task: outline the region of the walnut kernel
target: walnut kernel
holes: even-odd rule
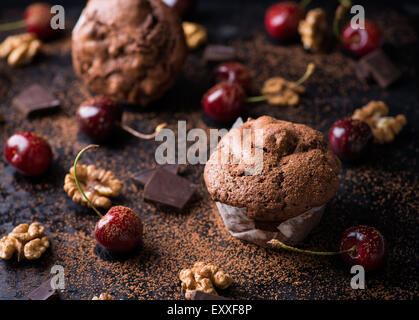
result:
[[[190,22],[185,22],[182,23],[182,24],[184,32],[187,45],[190,50],[195,50],[207,41],[207,33],[206,29],[202,25]]]
[[[0,45],[0,58],[7,58],[8,64],[14,67],[25,65],[30,63],[39,51],[41,47],[42,43],[31,33],[25,33],[7,37]]]
[[[122,188],[122,182],[116,178],[112,171],[108,171],[103,169],[97,168],[93,165],[77,165],[77,177],[83,190],[90,201],[97,207],[101,207],[106,209],[111,206],[111,200],[107,197],[115,197],[119,195]],[[87,205],[87,202],[79,191],[74,179],[74,168],[72,167],[69,173],[65,176],[64,189],[74,202],[78,202],[83,205]]]
[[[26,224],[21,224],[16,227],[6,236],[0,240],[0,259],[9,260],[16,251],[18,262],[24,258],[30,260],[39,259],[50,245],[49,238],[45,233],[45,228],[37,222],[35,222],[30,225]]]
[[[190,269],[183,269],[179,274],[179,278],[182,282],[182,290],[186,290],[185,295],[186,299],[190,300],[190,295],[191,291],[196,290],[211,294],[218,295],[214,287],[216,287],[223,290],[229,287],[232,283],[232,279],[229,275],[225,273],[216,266],[212,264],[206,264],[202,262],[198,262]]]
[[[326,13],[322,8],[317,8],[308,11],[304,20],[300,21],[298,28],[304,48],[310,50],[314,52],[318,52],[322,50],[324,45],[327,29]]]
[[[94,300],[114,300],[114,297],[112,295],[105,293],[101,293],[99,297],[95,296],[91,299]]]
[[[388,117],[389,110],[388,106],[382,101],[372,101],[360,109],[356,109],[352,117],[363,121],[369,124],[373,132],[375,142],[380,144],[389,143],[393,141],[395,137],[402,129],[407,122],[405,116],[400,114],[395,117]]]
[[[291,106],[293,107],[298,105],[300,98],[299,96],[305,92],[305,89],[302,85],[298,86],[293,82],[288,81],[281,77],[274,77],[265,81],[261,92],[264,95],[273,95],[266,100],[270,105],[281,106]]]

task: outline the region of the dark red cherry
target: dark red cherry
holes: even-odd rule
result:
[[[118,253],[127,253],[137,248],[143,237],[143,225],[140,216],[129,208],[121,206],[114,206],[96,223],[95,230],[95,239],[99,244],[110,251]]]
[[[27,7],[24,13],[24,19],[26,23],[26,28],[29,33],[34,33],[38,38],[42,40],[46,40],[55,37],[60,31],[60,29],[55,30],[51,28],[51,17],[52,19],[51,6],[46,3],[34,3]]]
[[[222,122],[229,122],[234,120],[244,112],[246,95],[242,87],[235,83],[225,82],[221,82],[210,89],[202,98],[202,105],[205,112],[208,116],[214,120]]]
[[[294,2],[282,2],[273,5],[269,7],[265,14],[265,27],[268,33],[274,38],[278,40],[283,41],[291,40],[297,36],[298,32],[298,27],[300,20],[304,18],[305,11],[303,7]]]
[[[83,102],[78,109],[77,116],[80,131],[90,138],[95,141],[103,141],[111,137],[119,127],[121,123],[123,111],[122,106],[109,97],[101,96],[96,96]]]
[[[51,164],[52,158],[52,151],[50,146],[44,138],[32,132],[19,132],[10,137],[7,141],[4,147],[4,156],[8,163],[15,167],[20,172],[29,176],[36,176],[45,172]]]
[[[360,120],[349,118],[344,118],[335,122],[329,130],[329,144],[334,153],[339,156],[342,160],[349,161],[355,160],[361,157],[369,147],[373,139],[373,134],[370,126],[366,123]]]
[[[345,231],[340,242],[340,250],[343,251],[354,247],[357,249],[353,252],[347,252],[342,254],[343,260],[352,265],[362,265],[366,271],[371,271],[377,269],[382,266],[385,261],[386,253],[386,249],[384,237],[382,235],[379,231],[372,227],[366,226],[357,226],[349,228]]]
[[[192,13],[196,6],[197,1],[195,0],[163,0],[163,1],[166,5],[175,9],[179,14],[182,18],[184,18],[188,16]]]
[[[355,29],[351,27],[351,24],[348,24],[343,30],[341,36],[343,46],[351,53],[356,56],[363,56],[381,47],[383,41],[382,40],[381,33],[377,25],[370,21],[366,20],[364,29]]]
[[[225,82],[234,82],[238,84],[247,92],[249,92],[251,88],[251,77],[249,72],[247,68],[242,64],[238,62],[227,62],[219,64],[214,70],[213,75],[215,83]]]

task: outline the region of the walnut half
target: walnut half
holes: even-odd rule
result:
[[[281,77],[273,77],[265,81],[261,93],[264,95],[273,95],[267,99],[268,104],[278,106],[289,106],[293,107],[298,105],[300,98],[300,94],[305,93],[305,89],[302,85],[298,86],[293,82],[288,81]]]
[[[202,262],[198,262],[190,269],[183,269],[179,274],[179,278],[182,282],[182,290],[186,290],[185,294],[185,298],[189,300],[190,298],[190,293],[192,290],[196,290],[211,294],[218,295],[214,287],[216,287],[222,290],[228,288],[232,283],[232,279],[229,275],[225,273],[216,266],[212,264],[206,264]]]
[[[8,64],[14,67],[25,65],[30,63],[39,51],[41,47],[42,43],[36,38],[34,34],[28,33],[19,34],[7,37],[0,45],[0,58],[7,58]]]
[[[26,224],[21,224],[16,227],[6,236],[0,239],[0,259],[9,260],[14,254],[16,251],[18,261],[20,261],[24,258],[31,260],[40,258],[50,245],[49,237],[45,233],[45,228],[37,222],[35,222],[30,225]]]
[[[112,295],[105,293],[101,293],[99,297],[95,296],[91,299],[94,300],[114,300],[114,297]]]
[[[370,101],[369,103],[360,109],[356,109],[352,117],[352,118],[361,120],[369,124],[373,132],[375,142],[380,144],[389,143],[393,141],[395,137],[402,129],[406,125],[407,121],[405,116],[401,114],[394,117],[388,116],[389,110],[388,106],[382,101]]]
[[[111,200],[107,197],[115,197],[120,194],[122,187],[122,182],[116,178],[112,171],[108,171],[103,169],[97,168],[93,165],[77,165],[77,177],[84,192],[93,205],[97,207],[101,207],[106,209],[111,206]],[[87,202],[79,191],[74,179],[74,168],[72,167],[69,173],[65,176],[64,189],[74,202],[78,202],[83,205],[87,205]]]

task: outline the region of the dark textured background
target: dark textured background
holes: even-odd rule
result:
[[[253,117],[267,114],[283,119],[307,124],[325,133],[336,119],[347,116],[370,100],[381,99],[388,103],[392,115],[404,113],[408,120],[408,125],[392,144],[373,147],[370,156],[358,165],[345,165],[339,192],[328,205],[323,221],[301,246],[329,250],[335,249],[343,231],[352,225],[367,224],[378,228],[387,239],[389,258],[385,268],[367,276],[367,291],[351,291],[349,268],[337,258],[310,257],[263,249],[232,239],[225,229],[206,192],[202,177],[203,166],[188,167],[184,176],[199,185],[197,198],[181,213],[142,202],[142,191],[135,188],[128,177],[134,172],[153,165],[155,142],[143,142],[124,134],[119,135],[114,141],[85,156],[82,160],[113,170],[125,183],[123,192],[116,202],[133,208],[142,216],[145,226],[145,237],[141,250],[124,259],[99,256],[95,250],[92,232],[97,219],[94,213],[72,202],[62,189],[63,179],[77,151],[90,142],[78,133],[74,115],[79,103],[89,95],[72,70],[68,41],[64,40],[47,45],[42,56],[31,65],[20,69],[10,69],[4,61],[0,61],[0,111],[7,120],[0,127],[0,145],[17,130],[32,130],[46,136],[54,150],[54,163],[46,175],[33,179],[23,177],[4,161],[0,159],[0,236],[8,232],[16,224],[38,220],[44,223],[52,239],[52,247],[38,262],[0,262],[0,299],[21,298],[46,278],[52,265],[61,263],[66,269],[66,291],[61,293],[61,299],[88,299],[101,292],[113,293],[117,298],[162,299],[182,298],[176,272],[200,260],[215,262],[233,275],[236,284],[224,294],[232,297],[258,299],[410,299],[418,297],[419,260],[418,221],[418,182],[417,171],[419,107],[417,97],[416,59],[418,48],[414,2],[368,2],[366,8],[367,16],[380,24],[386,41],[385,49],[404,74],[401,81],[386,91],[373,84],[366,86],[356,80],[353,65],[355,60],[336,49],[330,55],[305,53],[299,43],[280,46],[270,41],[263,30],[263,14],[271,1],[202,1],[193,19],[209,28],[210,43],[227,43],[236,47],[243,62],[248,65],[255,78],[255,87],[259,88],[267,77],[279,75],[295,80],[303,73],[308,62],[314,61],[319,68],[307,83],[308,91],[296,109],[270,107],[264,104],[248,106],[248,114]],[[144,110],[132,106],[126,108],[125,123],[143,131],[150,131],[157,124],[166,121],[174,129],[178,119],[188,120],[188,128],[198,127],[207,129],[214,125],[202,116],[200,98],[210,85],[210,69],[201,61],[202,49],[190,55],[176,84],[163,99]],[[12,97],[32,83],[38,83],[48,88],[63,101],[61,112],[25,120],[11,105]],[[17,6],[25,1],[1,1],[0,22],[20,18],[21,10]],[[69,20],[75,20],[81,10],[76,1],[67,1],[66,10]],[[326,5],[333,13],[333,2],[313,2],[311,6]]]

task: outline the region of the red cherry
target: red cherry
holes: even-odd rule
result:
[[[281,41],[291,40],[297,36],[298,32],[298,24],[304,17],[305,12],[303,7],[294,2],[282,2],[273,5],[269,7],[265,14],[265,27],[268,33],[274,38]]]
[[[362,156],[371,144],[373,137],[372,131],[369,125],[361,120],[349,118],[344,118],[335,122],[330,129],[328,137],[330,146],[334,153],[337,155],[343,160],[349,161],[358,159]]]
[[[34,33],[38,38],[42,40],[46,40],[52,38],[57,35],[60,31],[60,29],[53,30],[50,25],[52,16],[51,10],[51,6],[46,3],[35,3],[28,6],[24,13],[24,19],[26,23],[26,28],[29,33]]]
[[[143,225],[139,215],[129,208],[121,206],[115,206],[110,209],[105,216],[104,216],[96,223],[95,230],[95,239],[99,244],[110,251],[118,253],[126,253],[135,249],[139,244],[142,239],[143,233]]]
[[[365,29],[353,29],[349,23],[343,30],[341,36],[343,46],[351,53],[356,56],[363,56],[381,47],[382,41],[381,33],[377,25],[370,21],[366,20],[365,23]]]
[[[357,251],[343,253],[342,256],[343,260],[352,265],[362,265],[367,271],[371,271],[377,269],[384,263],[386,254],[385,240],[381,233],[373,227],[365,226],[357,226],[349,228],[345,231],[340,242],[340,250],[343,251],[355,247]]]
[[[202,105],[205,112],[209,117],[216,121],[225,122],[233,121],[243,113],[245,104],[246,95],[242,87],[235,83],[221,82],[210,89],[202,98]]]
[[[103,141],[111,137],[119,127],[121,123],[123,111],[122,106],[109,97],[101,96],[96,96],[83,102],[78,109],[77,116],[80,131],[84,133],[87,136],[95,141]]]
[[[191,14],[194,9],[195,9],[197,0],[163,0],[163,1],[166,5],[175,9],[182,18],[184,18]]]
[[[45,172],[48,168],[52,160],[52,151],[50,146],[44,138],[32,132],[19,132],[10,137],[7,141],[4,147],[4,155],[6,160],[20,172],[29,176],[36,176]]]
[[[214,70],[213,75],[215,83],[219,83],[224,81],[229,82],[234,82],[238,84],[247,92],[249,92],[251,88],[251,77],[249,72],[247,68],[243,64],[236,62],[226,62],[219,64]]]

